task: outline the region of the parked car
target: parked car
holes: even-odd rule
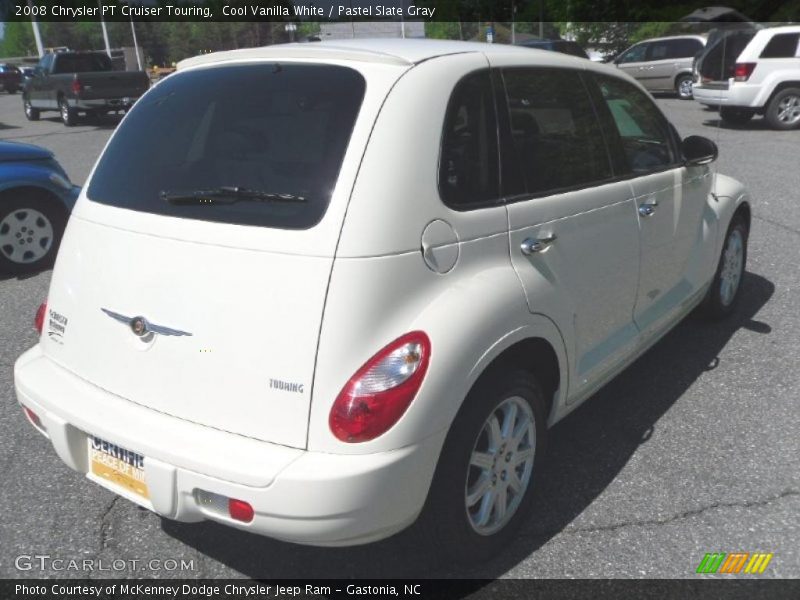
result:
[[[588,59],[589,57],[586,51],[577,43],[573,41],[560,39],[552,39],[532,38],[517,43],[516,45],[529,48],[548,50]]]
[[[694,56],[705,46],[705,37],[698,35],[684,35],[646,40],[632,46],[617,57],[614,62],[620,69],[635,78],[651,92],[674,92],[682,99],[691,99],[693,78],[692,69]]]
[[[33,77],[25,83],[23,91],[23,104],[26,117],[30,120],[38,120],[42,111],[58,111],[65,126],[72,126],[76,124],[80,113],[90,116],[100,116],[112,111],[128,110],[149,87],[149,76],[143,71],[114,71],[109,56],[94,52],[55,52],[45,54],[35,69]]]
[[[80,189],[70,183],[68,176],[50,151],[37,146],[14,142],[0,141],[0,272],[19,274],[39,270],[52,264],[70,211],[75,203]]]
[[[15,94],[21,86],[22,78],[20,71],[16,66],[8,63],[0,63],[0,88],[10,94]]]
[[[742,184],[709,168],[718,153],[713,141],[695,135],[682,140],[643,87],[615,68],[560,54],[509,46],[424,40],[341,40],[221,52],[189,59],[134,106],[108,144],[82,193],[63,240],[46,303],[36,313],[41,340],[15,363],[15,389],[29,421],[48,438],[66,464],[119,495],[173,520],[209,520],[296,543],[349,546],[387,537],[422,518],[419,531],[461,560],[482,559],[505,548],[529,511],[549,429],[605,384],[700,304],[715,318],[730,314],[740,297],[750,222],[750,199]]]
[[[800,128],[800,26],[787,26],[734,32],[722,38],[704,54],[697,64],[696,100],[706,105],[719,108],[722,120],[734,124],[745,124],[756,114],[764,116],[770,127],[782,130]]]

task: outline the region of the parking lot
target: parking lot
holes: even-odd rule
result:
[[[242,533],[213,523],[185,524],[166,521],[106,491],[63,466],[45,439],[26,423],[13,395],[13,361],[37,340],[32,324],[35,309],[46,297],[50,272],[19,278],[0,278],[0,577],[39,576],[101,577],[105,576],[309,578],[346,577],[627,577],[690,578],[706,552],[770,552],[775,554],[763,577],[800,577],[800,293],[800,131],[772,132],[758,119],[739,129],[718,124],[718,115],[694,102],[665,97],[657,100],[684,136],[699,133],[719,142],[718,170],[740,179],[750,188],[754,201],[749,260],[740,309],[731,320],[711,324],[693,315],[581,408],[552,430],[546,468],[538,474],[535,509],[520,538],[492,562],[468,569],[446,564],[417,544],[413,531],[365,548],[317,549],[286,544]],[[0,93],[0,139],[34,143],[51,149],[75,183],[82,184],[116,124],[115,117],[66,129],[52,112],[37,122],[26,122],[19,97]],[[18,558],[38,555],[67,560],[93,559],[94,571],[59,570],[64,564]],[[184,562],[186,569],[171,570],[171,561]]]

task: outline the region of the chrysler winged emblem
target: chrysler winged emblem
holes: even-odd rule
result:
[[[158,334],[168,336],[192,336],[193,334],[188,332],[151,323],[142,316],[135,316],[131,317],[120,314],[102,307],[101,309],[104,313],[115,320],[127,325],[136,336],[142,338],[150,334]]]

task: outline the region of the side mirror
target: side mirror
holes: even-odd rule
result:
[[[718,156],[718,149],[716,144],[711,140],[702,136],[689,136],[682,141],[682,152],[687,166],[694,166],[705,165],[714,162]]]

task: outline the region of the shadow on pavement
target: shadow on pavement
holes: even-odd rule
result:
[[[733,124],[725,121],[719,118],[714,118],[703,121],[704,126],[729,130],[734,130],[757,131],[771,130],[766,121],[762,118],[753,117],[751,120],[744,124]]]
[[[532,515],[519,537],[505,552],[489,563],[469,568],[448,564],[431,549],[421,544],[413,528],[390,539],[367,546],[331,549],[307,547],[284,543],[242,532],[211,522],[187,524],[162,519],[162,528],[167,534],[244,575],[255,578],[392,578],[425,577],[496,578],[511,569],[560,532],[589,506],[615,478],[640,445],[648,442],[658,421],[702,374],[719,366],[719,353],[740,328],[763,334],[772,333],[770,325],[754,319],[774,293],[774,285],[762,276],[746,272],[743,284],[741,302],[735,313],[724,321],[710,322],[695,314],[689,316],[642,357],[551,431],[546,465],[537,476],[538,485]]]

